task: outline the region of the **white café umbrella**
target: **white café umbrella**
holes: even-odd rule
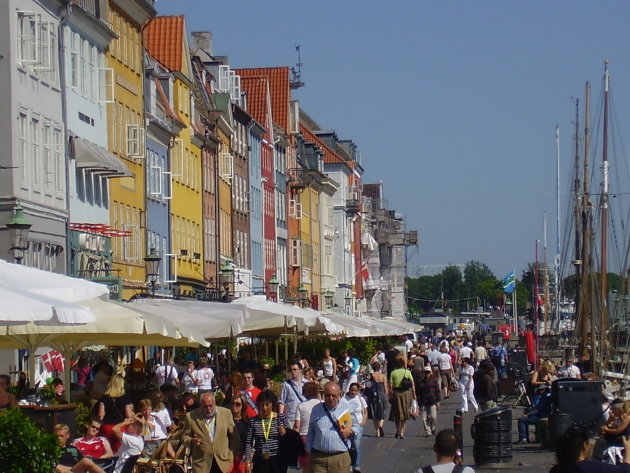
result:
[[[75,302],[95,298],[110,293],[106,285],[67,276],[22,265],[12,264],[0,259],[0,284],[25,291],[67,302]]]
[[[41,324],[82,324],[94,321],[95,317],[92,311],[87,307],[62,301],[49,297],[40,295],[5,285],[0,282],[0,325],[21,324],[32,322],[37,322]]]
[[[316,326],[320,321],[318,318],[320,314],[315,311],[310,311],[292,305],[268,301],[265,296],[257,295],[242,297],[234,300],[231,304],[242,304],[246,306],[250,316],[245,325],[244,332],[253,335],[260,335],[277,334],[285,332],[287,328],[293,328],[298,332],[308,334],[309,327]]]
[[[128,303],[129,307],[142,312],[149,312],[173,322],[184,321],[186,325],[195,330],[197,335],[206,339],[222,339],[237,336],[241,333],[249,315],[247,308],[241,304],[230,304],[215,302],[203,301],[162,299],[144,298]]]
[[[27,348],[33,352],[39,346],[51,346],[64,354],[66,365],[64,369],[69,380],[69,366],[71,353],[93,343],[116,346],[151,345],[189,346],[209,345],[195,329],[187,326],[183,320],[175,323],[150,313],[136,311],[123,304],[97,298],[80,302],[95,314],[96,321],[82,325],[42,325],[35,323],[8,326],[5,335],[0,336],[0,348]],[[29,368],[33,374],[34,362],[33,357],[29,357]]]

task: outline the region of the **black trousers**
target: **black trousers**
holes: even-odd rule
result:
[[[253,473],[287,473],[287,466],[284,462],[279,455],[272,456],[268,459],[264,459],[263,457],[258,455],[254,455],[253,460]]]

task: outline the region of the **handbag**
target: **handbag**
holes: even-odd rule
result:
[[[337,421],[336,423],[328,409],[324,403],[324,410],[326,411],[327,415],[333,426],[337,432],[343,443],[347,446],[347,441],[341,433],[340,428]],[[355,446],[353,445],[347,447],[350,457],[351,461],[351,465],[355,465],[356,463],[358,452]]]
[[[416,419],[419,415],[419,407],[416,399],[413,399],[410,406],[409,411],[409,415],[414,419]]]
[[[459,384],[455,379],[451,379],[451,381],[449,387],[449,391],[454,392],[459,390]]]

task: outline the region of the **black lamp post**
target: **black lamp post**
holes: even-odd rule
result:
[[[153,299],[155,296],[155,287],[159,274],[159,266],[161,261],[161,257],[156,251],[155,247],[151,247],[149,250],[149,254],[144,258],[147,278],[151,286],[151,291]]]
[[[11,241],[11,250],[13,253],[14,259],[17,264],[21,264],[26,251],[28,248],[28,237],[29,231],[32,225],[26,218],[24,215],[23,209],[19,203],[14,208],[14,215],[6,225],[9,230]]]
[[[308,290],[302,285],[298,288],[298,292],[302,307],[306,307],[306,305],[308,301]]]
[[[331,291],[329,290],[328,289],[324,295],[324,299],[326,304],[326,308],[331,308],[333,304],[334,293]]]
[[[223,288],[224,294],[222,298],[224,302],[230,302],[231,298],[230,289],[231,284],[233,284],[234,272],[234,268],[230,261],[221,266],[219,273],[219,281]]]
[[[277,302],[277,293],[279,285],[279,281],[277,278],[275,273],[274,273],[268,283],[270,294],[270,298],[273,302]]]

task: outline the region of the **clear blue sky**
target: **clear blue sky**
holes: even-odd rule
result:
[[[630,105],[630,2],[624,1],[405,1],[242,1],[160,0],[156,7],[160,15],[185,14],[188,31],[212,31],[214,54],[228,56],[233,67],[293,66],[297,60],[293,45],[302,45],[302,79],[307,85],[294,93],[303,108],[325,128],[335,129],[340,137],[355,140],[361,152],[365,183],[382,181],[390,207],[407,215],[408,229],[417,229],[421,238],[418,251],[410,250],[410,265],[461,264],[473,259],[487,264],[500,279],[513,268],[519,273],[534,259],[535,240],[543,240],[543,212],[547,212],[547,243],[550,263],[555,252],[556,122],[560,127],[562,194],[566,193],[572,166],[574,97],[583,98],[584,81],[591,81],[593,113],[598,105],[604,59],[608,57],[617,116],[621,127],[629,130],[628,112]]]

